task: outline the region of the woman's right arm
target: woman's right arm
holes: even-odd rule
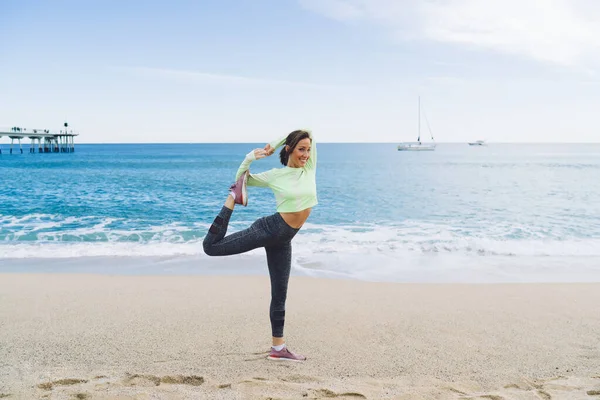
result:
[[[263,158],[267,155],[264,149],[255,149],[247,154],[245,158],[238,169],[235,179],[237,181],[243,173],[249,169],[252,162],[258,159]],[[269,187],[269,171],[257,174],[249,174],[247,184],[250,186]]]

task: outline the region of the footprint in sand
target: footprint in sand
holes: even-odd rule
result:
[[[597,383],[591,380],[598,377],[583,378],[585,377],[573,377],[557,376],[544,381],[524,379],[522,383],[515,383],[504,386],[505,389],[514,389],[526,391],[535,396],[535,398],[543,400],[551,400],[555,398],[562,398],[568,395],[572,398],[585,398],[584,393],[590,396],[600,396],[600,390],[588,390],[592,387],[597,388]]]
[[[260,377],[255,377],[251,379],[245,379],[237,383],[244,384],[245,384],[251,387],[261,387],[267,384],[268,379]]]
[[[89,381],[82,379],[75,379],[70,378],[66,379],[62,379],[54,381],[46,382],[37,385],[38,388],[45,390],[52,390],[54,386],[65,386],[74,385],[82,383],[86,383]]]
[[[542,390],[537,390],[536,392],[541,399],[546,400],[551,400],[552,398],[552,396],[548,393]]]
[[[315,377],[304,375],[296,374],[291,375],[278,378],[282,381],[294,383],[306,383],[319,382],[322,380],[320,379]]]
[[[182,384],[194,386],[199,386],[203,384],[205,380],[200,376],[185,376],[181,375],[171,376],[165,376],[161,377],[152,375],[148,375],[128,374],[122,383],[127,386],[158,386],[161,384]]]
[[[518,383],[512,383],[514,384],[509,384],[504,386],[505,389],[514,389],[526,391],[529,391],[534,389],[534,387],[527,383],[522,383],[516,384]]]
[[[127,374],[126,378],[123,380],[123,384],[127,386],[140,386],[144,387],[155,386],[160,386],[160,378],[156,376],[150,375]]]
[[[456,393],[460,395],[467,395],[467,393],[451,387],[447,387],[443,389],[445,389],[451,391],[451,392]]]
[[[317,397],[338,398],[352,398],[357,399],[361,398],[366,399],[366,398],[367,397],[360,393],[352,392],[347,392],[338,394],[331,390],[327,389],[320,389],[316,390],[312,390],[313,394]]]
[[[161,378],[161,383],[168,384],[181,384],[185,385],[198,386],[202,385],[205,381],[204,377],[194,375],[190,376],[177,375],[175,376],[165,376]]]

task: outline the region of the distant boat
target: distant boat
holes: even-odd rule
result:
[[[486,143],[482,140],[478,140],[474,142],[469,142],[468,144],[471,146],[486,146]]]
[[[427,120],[426,115],[425,117],[430,134],[432,143],[421,143],[421,106],[420,97],[419,95],[418,105],[419,103],[418,112],[418,137],[416,142],[406,142],[400,143],[397,147],[397,151],[435,151],[436,145]]]

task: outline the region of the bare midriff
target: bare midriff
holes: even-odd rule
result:
[[[310,208],[297,212],[281,212],[280,215],[289,226],[295,229],[301,228],[308,218],[311,212],[311,208]]]

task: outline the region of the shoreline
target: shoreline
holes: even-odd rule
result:
[[[384,258],[389,264],[389,257],[370,259],[353,259],[351,255],[337,256],[332,260],[307,258],[302,255],[293,260],[291,276],[333,280],[349,280],[372,283],[429,284],[485,284],[600,283],[600,269],[596,266],[590,268],[588,264],[594,261],[588,258],[566,260],[559,257],[543,259],[523,257],[509,260],[477,257],[447,256],[439,257],[432,255],[417,258],[401,259],[400,268],[381,263]],[[59,274],[114,276],[194,277],[213,276],[268,276],[265,253],[255,252],[231,257],[208,257],[203,255],[123,256],[77,256],[61,258],[1,258],[0,277],[4,274]],[[353,268],[342,270],[343,266],[351,263]]]
[[[370,282],[293,276],[290,281],[286,317],[286,340],[291,349],[309,357],[306,363],[281,363],[265,360],[270,343],[268,308],[270,296],[268,276],[115,276],[84,274],[0,274],[0,280],[0,337],[0,393],[17,398],[71,398],[81,392],[91,398],[188,398],[193,396],[211,398],[320,398],[336,396],[342,398],[476,398],[487,395],[505,398],[544,398],[540,391],[554,398],[586,398],[600,388],[600,318],[596,309],[600,301],[600,283],[512,283],[483,284]]]

